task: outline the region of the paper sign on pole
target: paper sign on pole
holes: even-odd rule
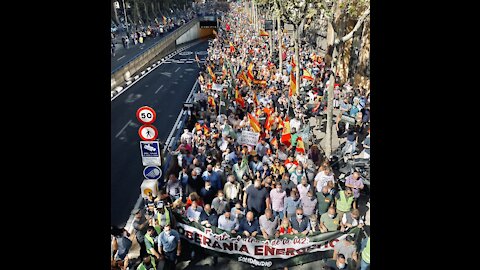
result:
[[[258,142],[259,136],[261,134],[254,132],[250,131],[246,131],[244,130],[241,135],[238,139],[239,144],[243,145],[244,144],[255,146]]]

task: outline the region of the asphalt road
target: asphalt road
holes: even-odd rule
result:
[[[199,69],[196,63],[177,63],[169,61],[171,63],[165,63],[158,67],[132,86],[111,102],[111,223],[117,225],[123,225],[127,221],[140,193],[140,186],[143,180],[142,172],[144,168],[141,161],[138,130],[141,125],[136,118],[135,114],[137,109],[142,106],[150,106],[157,112],[157,118],[153,124],[159,131],[158,140],[165,141],[169,134],[183,105],[191,90],[198,76]],[[185,50],[184,53],[193,52],[191,55],[177,55],[172,58],[176,60],[185,59],[194,59],[194,52],[205,52],[208,46],[207,40]]]

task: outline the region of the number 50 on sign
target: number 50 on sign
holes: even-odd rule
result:
[[[154,110],[150,107],[146,106],[143,106],[138,109],[136,113],[136,116],[139,121],[144,124],[150,124],[154,122],[156,118],[156,114]]]

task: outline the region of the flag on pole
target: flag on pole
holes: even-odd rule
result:
[[[248,119],[249,117],[250,124],[253,130],[258,133],[261,131],[261,127],[258,121],[253,115],[249,114],[248,115]]]
[[[267,114],[267,117],[265,123],[265,129],[269,131],[271,130],[271,126],[273,121],[272,116],[269,114]]]
[[[299,136],[297,139],[296,152],[300,152],[299,153],[305,154],[305,149],[302,137]]]
[[[270,142],[271,146],[277,148],[278,148],[278,142],[275,136]]]
[[[294,62],[294,58],[292,55],[291,59],[291,63],[290,63],[292,67],[292,71],[296,66],[295,61]]]
[[[200,131],[202,129],[202,125],[201,127],[200,123],[197,122],[195,125],[195,127],[196,131]]]
[[[222,81],[226,78],[227,72],[227,68],[226,70],[225,65],[223,65],[222,68],[222,74],[221,81]]]
[[[282,134],[280,141],[280,142],[288,147],[292,146],[291,145],[291,133],[284,133],[286,134]]]
[[[215,99],[211,96],[208,96],[208,104],[213,107],[216,107]]]
[[[289,95],[290,97],[296,94],[296,81],[293,69],[292,70],[290,74],[290,82]]]
[[[256,93],[255,92],[254,90],[253,93],[253,101],[256,107],[260,106],[259,105],[259,104]]]
[[[269,33],[261,29],[260,30],[260,36],[267,36],[268,38],[269,34]]]
[[[305,68],[303,70],[303,77],[304,79],[313,81],[314,79],[312,74]]]
[[[254,65],[253,63],[250,63],[247,70],[247,74],[248,78],[252,81],[254,81],[253,69]]]
[[[238,90],[238,88],[236,88],[235,91],[235,101],[243,108],[245,108],[245,101],[244,101],[242,96],[240,94]]]
[[[210,75],[211,76],[213,81],[216,82],[216,77],[212,70],[210,66],[208,66],[207,69]]]

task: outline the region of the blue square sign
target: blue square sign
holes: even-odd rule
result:
[[[160,146],[158,141],[140,141],[140,145],[142,160],[143,165],[146,166],[150,165],[161,166],[160,153]]]

